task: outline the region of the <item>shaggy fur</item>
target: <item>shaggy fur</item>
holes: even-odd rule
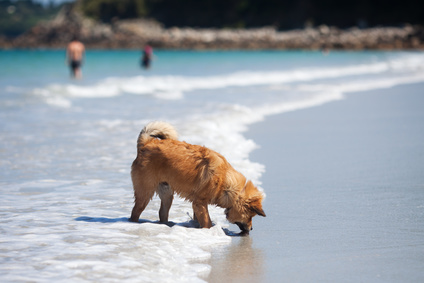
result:
[[[162,201],[159,213],[160,222],[168,222],[169,210],[172,204],[174,192],[192,203],[194,218],[204,228],[210,228],[212,224],[208,211],[208,204],[215,205],[226,208],[225,212],[228,220],[238,225],[241,230],[246,233],[252,229],[252,217],[256,215],[265,216],[262,206],[263,194],[249,181],[240,173],[233,168],[222,155],[205,147],[189,144],[178,140],[177,132],[170,124],[163,122],[151,122],[140,133],[137,145],[137,156],[132,165],[131,175],[134,189],[135,203],[130,220],[134,222],[138,222],[140,215],[156,192]]]

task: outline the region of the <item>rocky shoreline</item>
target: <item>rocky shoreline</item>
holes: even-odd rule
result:
[[[161,24],[151,20],[142,19],[132,20],[120,20],[109,24],[99,23],[84,17],[71,10],[62,10],[54,20],[37,25],[26,33],[14,39],[0,38],[0,48],[7,49],[18,48],[50,48],[61,49],[65,47],[76,33],[89,49],[141,49],[147,42],[156,48],[171,49],[193,49],[197,50],[210,49],[294,49],[317,50],[327,49],[346,50],[424,50],[424,27],[407,25],[403,27],[381,27],[360,29],[354,28],[344,30],[323,25],[315,28],[287,31],[279,31],[272,27],[266,27],[254,29],[213,29],[175,28],[164,28]]]

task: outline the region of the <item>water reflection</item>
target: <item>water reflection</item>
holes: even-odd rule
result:
[[[210,262],[212,269],[207,281],[212,282],[263,282],[264,266],[264,258],[262,250],[254,247],[254,240],[250,235],[245,237],[234,237],[232,244],[228,247],[226,247],[219,251],[214,251]]]

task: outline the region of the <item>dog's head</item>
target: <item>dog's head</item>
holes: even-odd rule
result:
[[[228,221],[237,225],[241,229],[243,234],[248,234],[251,229],[252,231],[252,219],[255,215],[259,215],[265,217],[266,215],[262,208],[262,201],[264,197],[262,193],[255,187],[251,181],[248,181],[240,194],[238,199],[232,207],[226,208],[225,213]]]

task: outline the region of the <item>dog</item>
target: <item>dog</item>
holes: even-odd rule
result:
[[[193,219],[199,223],[201,228],[212,228],[212,223],[208,211],[208,205],[215,205],[225,208],[226,217],[228,221],[238,226],[244,234],[248,234],[252,227],[252,219],[255,215],[266,216],[262,206],[263,194],[248,180],[231,166],[223,156],[216,152],[203,146],[194,145],[178,140],[178,135],[173,126],[165,122],[156,121],[146,125],[141,132],[137,141],[137,156],[132,165],[131,174],[135,199],[130,221],[137,223],[141,214],[156,192],[160,197],[161,203],[159,214],[160,222],[168,222],[169,211],[172,204],[174,193],[191,202],[193,210]]]

